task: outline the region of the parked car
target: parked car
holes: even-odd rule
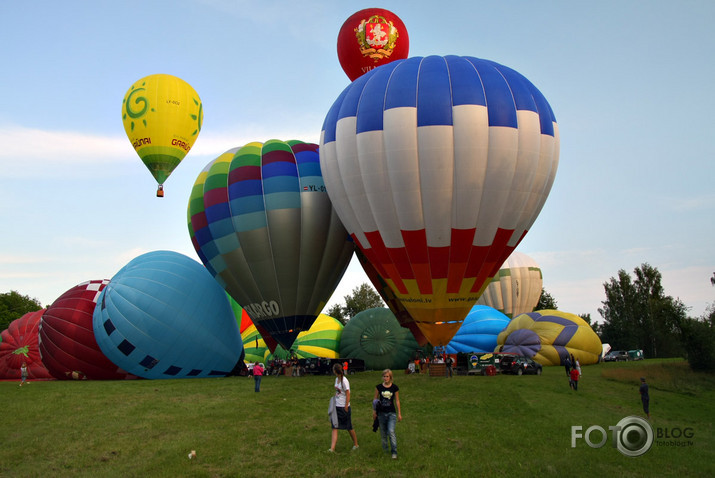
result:
[[[615,361],[626,361],[630,360],[628,351],[620,350],[611,350],[604,358],[604,362]]]
[[[639,349],[635,349],[637,350],[629,350],[628,352],[629,360],[633,360],[635,361],[644,359],[643,351]]]
[[[511,355],[502,357],[500,362],[501,372],[507,374],[517,374],[515,375],[532,374],[541,375],[542,371],[542,365],[530,358],[525,356]]]

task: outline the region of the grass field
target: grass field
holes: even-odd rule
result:
[[[186,476],[305,477],[370,476],[412,477],[515,476],[592,476],[617,477],[668,476],[715,476],[715,454],[713,424],[715,420],[715,376],[692,373],[683,360],[648,360],[640,362],[610,363],[584,367],[578,392],[570,390],[563,367],[546,367],[542,376],[458,376],[451,379],[396,373],[395,381],[400,387],[403,421],[397,425],[399,460],[392,460],[382,452],[378,433],[372,433],[371,401],[381,373],[367,372],[351,376],[353,421],[361,447],[353,453],[348,433],[340,431],[336,454],[329,454],[330,436],[327,407],[332,391],[333,377],[265,377],[260,394],[253,391],[253,379],[237,377],[214,379],[135,381],[44,381],[18,387],[17,382],[0,382],[0,405],[2,412],[0,451],[0,476],[17,477],[115,476],[120,477]],[[572,447],[571,426],[600,426],[607,430],[625,417],[642,414],[637,378],[647,376],[651,391],[652,426],[656,437],[651,449],[639,457],[624,456],[609,440],[603,448],[591,448],[582,438]],[[189,460],[189,451],[196,450],[197,458]],[[601,435],[593,434],[590,441],[599,441]]]

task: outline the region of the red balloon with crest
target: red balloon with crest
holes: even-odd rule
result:
[[[357,12],[348,18],[342,26],[338,34],[337,47],[338,59],[347,76],[353,81],[374,68],[395,60],[408,58],[409,49],[409,38],[407,30],[401,19],[389,10],[377,8],[368,8]]]

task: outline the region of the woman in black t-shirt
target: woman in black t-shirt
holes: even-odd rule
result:
[[[391,369],[385,369],[382,376],[383,382],[377,385],[373,401],[374,405],[373,418],[378,420],[381,434],[383,451],[388,452],[388,438],[389,442],[391,455],[393,459],[397,459],[397,442],[395,432],[396,422],[402,420],[399,396],[399,387],[393,383],[393,375]]]

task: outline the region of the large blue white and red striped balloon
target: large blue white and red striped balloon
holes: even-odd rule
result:
[[[548,196],[558,165],[559,137],[554,115],[543,95],[521,74],[497,63],[471,57],[431,56],[411,58],[383,65],[358,78],[343,91],[328,112],[321,132],[320,161],[325,183],[337,213],[358,246],[392,290],[433,345],[447,345],[488,282],[531,227]]]

